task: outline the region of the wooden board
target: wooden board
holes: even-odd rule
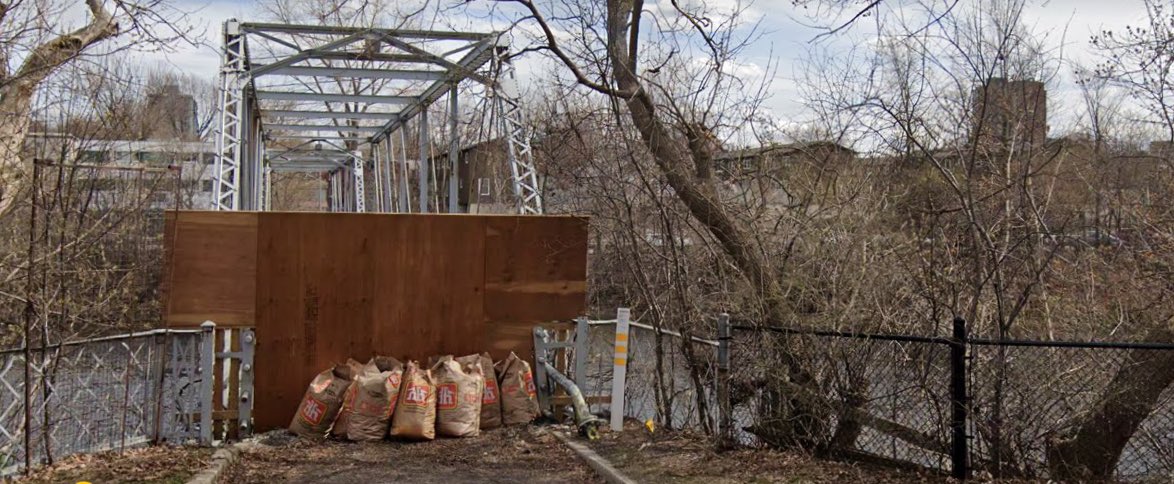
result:
[[[163,302],[167,312],[165,324],[170,327],[198,327],[203,321],[212,320],[219,325],[236,326],[251,326],[255,320],[257,214],[244,212],[167,212],[164,231],[168,262],[164,275]]]
[[[485,315],[488,321],[513,323],[520,322],[536,323],[557,320],[569,320],[582,315],[586,292],[587,219],[578,217],[535,217],[510,216],[486,218],[485,251],[485,280],[486,294]]]
[[[239,295],[212,291],[234,304],[233,324],[255,325],[257,334],[254,415],[257,431],[287,426],[309,381],[318,373],[351,357],[364,361],[375,354],[422,360],[437,354],[468,354],[489,350],[499,360],[512,351],[532,360],[532,327],[538,323],[572,319],[584,311],[586,267],[586,219],[571,217],[293,213],[205,213],[193,218],[182,212],[175,242],[177,276],[172,283],[180,294],[209,292],[201,284],[232,282]],[[253,284],[208,277],[206,263],[223,264],[218,258],[197,257],[193,244],[208,244],[231,237],[243,241],[229,252],[234,259],[252,257],[251,261],[235,261],[251,269],[240,273]],[[200,299],[188,297],[185,316],[170,313],[168,321],[216,319],[208,316],[230,313],[221,310],[201,312]],[[240,303],[244,295],[253,295],[252,305]],[[195,228],[203,231],[201,237],[187,237]],[[252,220],[252,225],[238,223],[237,218]],[[208,303],[207,309],[224,305]]]

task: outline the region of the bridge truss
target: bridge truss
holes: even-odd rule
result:
[[[542,201],[512,65],[505,59],[508,47],[500,34],[255,23],[228,20],[224,27],[213,200],[215,210],[268,210],[271,206],[274,174],[285,172],[321,173],[326,182],[327,205],[331,211],[424,212],[460,212],[458,159],[460,155],[458,85],[467,79],[485,86],[489,130],[503,137],[517,213],[542,213]],[[429,107],[446,100],[449,137],[447,160],[435,154],[430,136],[438,128],[429,124]],[[447,164],[447,187],[439,187],[434,164]],[[373,185],[373,197],[366,192],[368,184]]]

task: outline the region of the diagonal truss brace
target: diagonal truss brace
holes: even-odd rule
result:
[[[244,65],[244,37],[237,22],[229,21],[224,24],[224,44],[220,77],[219,107],[220,119],[218,129],[213,206],[214,210],[237,210],[240,205],[240,170],[242,158],[243,119],[245,112],[244,84],[246,79]]]
[[[516,198],[516,207],[519,214],[543,214],[543,206],[540,188],[538,183],[537,170],[533,160],[532,148],[528,135],[513,65],[503,57],[501,61],[501,74],[498,88],[491,91],[507,149],[507,155],[510,166],[513,190]]]

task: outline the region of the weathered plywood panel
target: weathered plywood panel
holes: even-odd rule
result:
[[[380,218],[373,227],[378,236],[377,256],[374,260],[374,303],[373,346],[376,352],[400,357],[420,359],[443,353],[466,354],[480,351],[483,346],[484,266],[484,222],[478,217],[440,216],[427,217],[400,215]]]
[[[485,263],[485,318],[492,322],[524,322],[533,323],[572,319],[583,314],[586,296],[587,219],[580,217],[562,217],[501,216],[486,218]]]
[[[165,275],[164,305],[167,309],[166,324],[171,327],[195,327],[207,320],[230,326],[251,326],[255,320],[257,217],[256,213],[196,212],[168,212],[165,238],[170,242],[168,252],[169,263]]]
[[[489,350],[498,360],[513,351],[527,359],[533,358],[531,326],[536,323],[570,319],[582,313],[585,299],[586,253],[586,219],[558,217],[296,213],[183,213],[177,218],[173,285],[176,298],[168,319],[196,324],[210,318],[219,324],[256,325],[255,426],[260,431],[288,425],[308,382],[319,372],[350,357],[365,360],[376,353],[414,360],[445,353],[466,354]]]

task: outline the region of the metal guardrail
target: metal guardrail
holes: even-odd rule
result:
[[[212,432],[217,427],[212,399],[213,378],[207,378],[218,359],[222,368],[237,368],[241,372],[231,379],[226,373],[219,380],[221,396],[233,393],[225,390],[230,381],[238,382],[236,392],[243,398],[240,405],[230,406],[238,412],[234,420],[245,423],[238,435],[248,434],[251,413],[253,341],[252,328],[217,328],[210,322],[198,330],[163,329],[65,342],[38,348],[0,350],[0,476],[6,476],[74,454],[120,449],[152,442],[199,442],[205,445],[228,436],[227,425],[219,424],[220,434]],[[239,350],[215,352],[216,340],[231,342],[234,334],[240,335]]]

